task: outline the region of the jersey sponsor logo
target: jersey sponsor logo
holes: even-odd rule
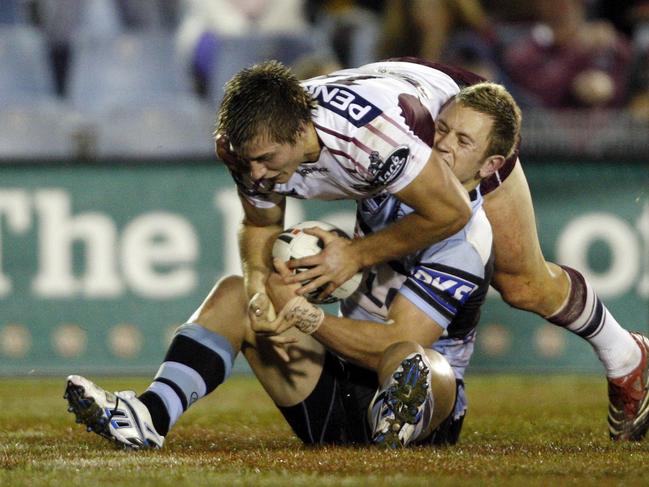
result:
[[[299,167],[296,171],[300,176],[305,177],[306,177],[312,174],[325,174],[329,172],[328,168],[322,167]]]
[[[424,267],[417,267],[413,277],[420,282],[426,285],[430,286],[451,296],[462,305],[479,285],[461,278],[455,275]]]
[[[378,186],[384,186],[395,180],[401,173],[405,167],[410,153],[409,148],[405,146],[401,146],[395,150],[383,161],[378,152],[372,151],[369,156],[370,162],[368,170],[373,179],[374,184]]]
[[[362,127],[381,114],[381,110],[361,96],[346,88],[341,86],[325,85],[307,86],[310,92],[318,101],[320,105],[332,111],[345,118],[356,127]]]

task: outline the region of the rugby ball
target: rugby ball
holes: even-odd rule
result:
[[[330,231],[344,238],[350,238],[344,231],[328,223],[321,221],[306,221],[290,227],[281,232],[274,242],[272,250],[273,257],[286,261],[307,257],[320,253],[324,247],[324,242],[316,236],[307,234],[303,230],[307,228],[318,227],[326,231]],[[359,272],[340,286],[325,300],[316,299],[324,287],[320,287],[304,296],[308,301],[315,304],[330,304],[351,296],[358,288],[362,279],[362,272]],[[307,268],[297,268],[295,272],[300,273]],[[310,280],[304,280],[301,284],[306,285]]]

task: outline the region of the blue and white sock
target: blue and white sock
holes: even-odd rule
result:
[[[183,413],[196,401],[211,392],[229,377],[235,356],[232,346],[226,338],[195,323],[187,323],[178,328],[163,362],[150,386],[139,398],[150,411],[156,431],[164,437]]]

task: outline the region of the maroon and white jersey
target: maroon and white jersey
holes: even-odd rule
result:
[[[385,192],[393,194],[403,189],[419,174],[430,156],[434,135],[434,121],[445,102],[458,93],[460,87],[450,76],[439,70],[419,64],[390,61],[369,64],[358,68],[342,70],[323,76],[304,81],[303,85],[317,101],[318,105],[312,119],[322,147],[319,159],[312,163],[302,163],[286,184],[277,184],[269,191],[260,190],[242,175],[236,178],[241,193],[255,206],[263,208],[273,206],[285,196],[307,199],[364,199]]]

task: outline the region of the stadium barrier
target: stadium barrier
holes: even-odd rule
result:
[[[155,372],[175,327],[184,322],[219,277],[240,271],[235,233],[241,214],[233,183],[222,167],[188,160],[171,164],[27,165],[4,167],[0,196],[0,375],[49,375],[75,372],[99,374]],[[646,165],[614,160],[606,162],[539,162],[526,165],[537,212],[537,221],[546,257],[583,270],[619,321],[629,328],[647,330],[649,287],[649,175]],[[492,292],[484,308],[472,371],[600,371],[600,366],[587,344],[531,314],[509,308]],[[291,200],[288,210],[288,224],[307,219],[323,219],[349,230],[353,227],[354,208],[351,202],[306,202]],[[247,370],[242,358],[237,359],[237,370]]]

